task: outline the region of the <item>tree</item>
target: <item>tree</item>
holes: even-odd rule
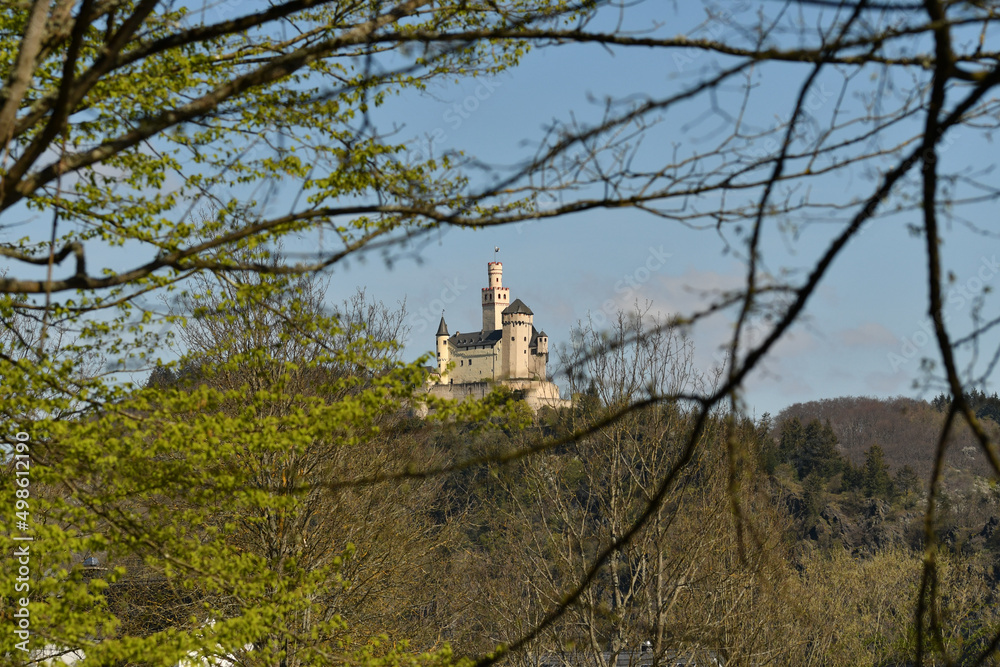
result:
[[[0,67],[0,228],[9,233],[28,217],[32,227],[18,239],[2,240],[0,370],[7,445],[17,433],[30,434],[33,459],[32,531],[44,548],[32,559],[32,654],[16,649],[12,625],[3,624],[4,659],[30,660],[41,650],[83,649],[91,661],[167,661],[212,656],[271,664],[408,659],[404,642],[388,646],[367,640],[388,630],[378,613],[412,613],[385,605],[368,619],[354,618],[357,635],[346,636],[342,599],[364,589],[374,599],[399,592],[372,587],[371,572],[387,573],[399,549],[430,553],[436,533],[404,510],[418,488],[369,484],[359,493],[334,483],[384,474],[404,457],[379,439],[413,400],[423,372],[385,355],[398,331],[379,341],[377,313],[348,311],[310,320],[294,276],[316,271],[378,241],[428,226],[421,213],[442,205],[460,210],[462,182],[447,156],[420,158],[376,131],[367,114],[393,94],[445,77],[494,73],[515,63],[525,50],[522,39],[482,40],[497,31],[586,16],[587,9],[560,2],[462,3],[441,8],[423,0],[401,2],[320,0],[243,4],[230,16],[161,0],[6,3],[0,13],[0,39],[8,56]],[[154,623],[131,623],[107,588],[135,581],[140,572],[179,607]],[[160,325],[189,322],[185,342],[198,352],[174,370],[162,365],[146,391],[137,390],[122,373],[150,369],[173,337]],[[280,253],[281,236],[325,229],[335,246],[296,266]],[[80,571],[79,556],[91,552],[128,565],[87,580]],[[298,183],[299,195],[288,209],[276,212],[273,187],[282,180]],[[326,525],[337,512],[367,517],[333,539]],[[5,515],[4,549],[11,554],[15,527]],[[211,300],[187,313],[174,309],[201,295]],[[363,466],[346,456],[352,445],[369,454]],[[96,373],[86,373],[85,360],[101,359]],[[3,580],[14,591],[14,571],[4,568]],[[157,296],[174,303],[162,311],[154,305]]]
[[[387,635],[397,642],[412,641],[420,648],[433,648],[436,636],[414,620],[434,596],[427,579],[448,526],[431,518],[440,478],[402,487],[392,483],[336,488],[329,483],[359,476],[372,477],[406,459],[413,442],[398,430],[405,413],[392,386],[402,381],[399,364],[389,362],[395,339],[377,339],[378,324],[404,321],[359,297],[348,304],[371,320],[351,322],[349,315],[325,316],[320,309],[322,292],[310,278],[288,279],[255,273],[227,275],[225,288],[198,281],[199,309],[183,335],[189,347],[178,378],[129,395],[82,420],[35,421],[48,427],[48,446],[35,453],[38,482],[46,481],[59,490],[47,501],[36,493],[33,510],[47,519],[48,540],[64,547],[46,549],[47,559],[72,563],[75,553],[99,553],[106,577],[81,581],[79,568],[52,571],[41,579],[55,590],[75,587],[76,597],[47,600],[35,619],[56,650],[79,649],[92,660],[137,662],[155,654],[174,661],[190,653],[220,657],[244,665],[304,665],[328,660],[336,649],[359,660],[370,647],[351,638]],[[349,330],[369,323],[370,336],[359,338]]]
[[[804,447],[804,429],[801,422],[797,416],[783,422],[781,427],[777,453],[779,458],[782,462],[789,461]]]
[[[828,477],[836,472],[839,467],[840,456],[837,450],[837,439],[830,426],[829,422],[821,423],[817,420],[813,420],[806,426],[803,437],[802,447],[793,459],[799,476],[803,478],[814,471],[823,477]]]
[[[893,485],[895,489],[903,498],[904,502],[908,502],[920,494],[923,490],[923,483],[910,465],[904,465],[896,471],[893,480]]]
[[[893,481],[889,474],[889,468],[884,459],[884,454],[881,448],[877,444],[873,444],[866,453],[863,475],[862,486],[866,496],[887,499],[893,494]]]
[[[614,665],[619,655],[647,644],[655,659],[669,663],[669,656],[711,652],[737,663],[766,653],[778,661],[795,659],[774,645],[781,630],[772,613],[784,605],[780,583],[785,579],[781,518],[767,496],[754,464],[766,428],[718,415],[704,434],[706,445],[639,536],[611,555],[607,565],[558,620],[533,642],[528,653],[512,657],[527,666],[545,656],[566,665]],[[497,518],[494,574],[483,582],[484,620],[479,624],[489,632],[487,644],[514,642],[585,573],[595,554],[614,542],[645,511],[660,479],[675,463],[693,422],[694,411],[681,397],[706,382],[693,367],[690,343],[678,332],[641,311],[617,314],[611,332],[601,332],[589,321],[576,330],[577,345],[564,351],[564,361],[575,366],[574,382],[593,389],[599,400],[576,405],[570,428],[584,428],[644,395],[671,392],[678,400],[629,412],[611,425],[572,444],[527,461],[505,474],[498,471],[504,489],[486,514]],[[737,485],[745,488],[738,509],[746,524],[735,522],[728,488]]]
[[[326,481],[373,476],[407,459],[416,442],[400,428],[407,418],[405,411],[372,411],[369,433],[350,444],[341,437],[314,439],[303,447],[271,449],[244,444],[227,464],[236,470],[245,487],[264,493],[279,489],[288,497],[281,504],[249,504],[239,512],[211,513],[205,519],[241,552],[259,556],[268,569],[286,578],[329,572],[323,587],[311,594],[311,612],[286,621],[300,638],[293,641],[279,633],[255,640],[253,650],[241,658],[248,665],[261,660],[261,646],[280,645],[287,665],[307,664],[309,652],[301,638],[322,629],[331,619],[341,618],[352,631],[433,646],[434,630],[414,621],[433,598],[435,587],[428,584],[450,526],[433,518],[442,482],[440,477],[413,483],[405,489],[388,482],[355,488],[330,489]],[[188,352],[174,386],[189,390],[196,385],[237,392],[237,397],[219,406],[220,413],[233,419],[251,405],[257,421],[275,418],[276,423],[287,424],[297,410],[308,410],[314,397],[330,405],[362,395],[394,366],[406,311],[390,309],[359,291],[329,315],[324,314],[324,285],[314,276],[299,276],[283,289],[273,289],[262,299],[260,290],[249,290],[249,300],[241,296],[246,282],[285,283],[264,274],[230,274],[221,286],[199,279],[196,316],[181,333]],[[424,450],[425,464],[433,461],[431,452]],[[339,638],[347,632],[337,628],[332,635]],[[354,418],[354,427],[365,421]]]
[[[926,563],[916,597],[914,661],[951,661],[936,595],[939,573],[933,535],[947,437],[961,420],[974,432],[982,456],[999,475],[1000,457],[966,396],[992,368],[993,354],[979,354],[996,324],[980,307],[987,285],[968,298],[975,314],[966,330],[945,316],[952,269],[940,247],[959,226],[990,232],[961,215],[967,204],[997,199],[990,177],[952,165],[953,148],[987,141],[997,124],[996,5],[992,2],[803,2],[727,8],[706,2],[708,33],[675,35],[672,26],[639,34],[598,20],[600,3],[525,1],[457,3],[297,0],[270,3],[216,20],[205,12],[159,0],[5,3],[0,33],[6,50],[0,99],[0,214],[5,232],[27,219],[31,229],[0,247],[11,268],[0,282],[0,311],[8,331],[15,316],[38,324],[38,340],[18,339],[0,357],[4,414],[32,436],[40,474],[74,501],[41,516],[48,540],[65,551],[34,565],[52,573],[109,527],[172,560],[171,567],[200,568],[204,586],[244,585],[207,565],[224,559],[253,568],[213,543],[182,558],[141,529],[145,516],[124,502],[141,489],[171,498],[183,492],[166,473],[138,487],[145,467],[175,467],[220,496],[234,479],[199,465],[220,452],[236,456],[237,432],[285,438],[368,436],[370,421],[349,429],[343,420],[383,401],[398,407],[419,383],[419,372],[397,369],[381,384],[333,406],[313,403],[319,425],[264,423],[248,430],[249,419],[208,423],[198,408],[238,397],[209,389],[157,398],[186,422],[153,409],[115,374],[151,365],[161,341],[149,324],[160,317],[140,297],[187,288],[185,280],[198,272],[302,273],[332,265],[367,248],[382,248],[440,225],[475,227],[627,206],[676,224],[710,227],[742,263],[745,281],[677,317],[678,325],[727,316],[733,325],[722,378],[689,397],[696,410],[675,459],[651,486],[647,507],[591,560],[527,638],[549,628],[658,514],[674,487],[697,462],[721,406],[740,407],[744,384],[800,320],[834,265],[875,223],[906,225],[922,243],[933,346],[927,353],[928,385],[942,384],[950,396],[929,486]],[[600,120],[554,122],[525,159],[506,172],[477,179],[479,163],[450,154],[421,159],[375,131],[368,112],[400,89],[421,87],[434,78],[495,71],[516,62],[526,47],[570,44],[651,52],[677,64],[692,77],[647,89],[642,98],[610,99]],[[35,608],[40,636],[63,641],[71,628],[81,642],[106,632],[85,617],[93,600],[77,582],[52,577],[36,589],[62,605]],[[337,241],[306,261],[244,261],[241,250],[273,246],[278,236],[322,230]],[[657,120],[695,104],[698,123],[716,117],[722,129],[666,152],[655,134]],[[775,236],[793,242],[804,227],[829,229],[823,249],[791,267],[770,252]],[[228,624],[209,632],[187,628],[173,651],[214,651]],[[300,613],[300,599],[256,594],[257,630],[275,619],[266,610]],[[641,394],[590,430],[631,412],[677,399],[671,392]],[[276,212],[270,182],[295,181],[302,191],[289,209]],[[190,442],[190,450],[171,451],[154,425]],[[80,359],[102,358],[102,377],[78,372]],[[988,660],[1000,634],[992,627],[975,662]],[[112,461],[130,484],[103,485]],[[772,124],[751,113],[762,106],[778,119]],[[397,478],[432,474],[403,467]],[[784,97],[758,81],[780,81]],[[95,521],[103,505],[121,513]],[[202,536],[190,531],[182,544],[195,545]],[[139,416],[155,416],[144,432]],[[961,369],[968,348],[972,371]],[[536,443],[523,456],[546,450]]]
[[[782,422],[777,447],[773,455],[775,462],[787,462],[792,464],[800,480],[814,473],[823,478],[827,478],[844,468],[844,462],[837,449],[837,440],[829,421],[823,422],[814,418],[804,427],[798,417],[793,417]]]
[[[809,528],[815,524],[826,505],[824,481],[821,475],[817,471],[812,471],[802,480],[803,494],[802,502],[803,508],[803,526]]]

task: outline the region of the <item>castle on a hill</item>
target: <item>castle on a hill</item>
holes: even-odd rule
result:
[[[502,286],[502,263],[488,262],[488,286],[482,289],[482,330],[450,335],[443,315],[436,336],[437,372],[432,374],[430,392],[439,396],[458,399],[485,396],[497,382],[521,395],[531,408],[536,410],[543,405],[554,407],[568,406],[570,402],[559,398],[558,387],[547,379],[548,336],[534,327],[532,310],[518,298],[511,303],[509,289]]]

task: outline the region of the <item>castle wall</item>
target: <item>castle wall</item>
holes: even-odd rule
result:
[[[523,398],[530,408],[536,412],[543,406],[554,408],[568,408],[572,405],[570,400],[560,398],[558,388],[554,383],[547,381],[521,381],[516,380],[503,383],[510,389],[521,394]]]
[[[443,384],[431,385],[426,388],[427,393],[438,398],[462,401],[468,399],[478,400],[483,398],[493,390],[492,384],[488,382],[478,382],[474,383],[452,384]],[[425,406],[418,410],[417,414],[422,417],[428,414]]]
[[[492,380],[499,375],[500,366],[499,345],[493,346],[478,346],[471,348],[457,348],[451,347],[449,356],[453,365],[446,378],[454,383],[471,382],[479,382],[487,380]]]
[[[507,387],[521,396],[531,410],[536,412],[543,406],[553,408],[564,408],[571,407],[571,401],[559,397],[558,387],[553,383],[545,381],[515,380],[502,383]],[[469,383],[446,385],[430,385],[426,391],[431,395],[441,398],[462,401],[468,399],[481,399],[493,391],[494,385],[489,382],[469,382]],[[425,409],[420,414],[424,417],[427,413]]]
[[[542,380],[546,380],[546,372],[547,354],[534,354],[529,350],[527,362],[527,369],[528,377],[535,378]]]

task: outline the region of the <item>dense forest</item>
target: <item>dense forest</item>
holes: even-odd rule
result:
[[[382,382],[391,366],[392,341],[402,317],[360,294],[341,308],[339,318],[367,322],[365,337],[341,328],[328,343],[364,357],[364,374],[343,355],[314,366],[302,362],[317,351],[310,343],[275,345],[287,323],[258,309],[235,310],[224,300],[184,332],[192,353],[176,369],[161,368],[148,379],[142,418],[103,419],[103,436],[133,440],[146,455],[131,471],[73,464],[72,483],[100,497],[98,533],[127,517],[142,517],[146,531],[179,531],[209,568],[215,555],[261,568],[275,578],[232,582],[228,569],[197,584],[178,576],[171,558],[137,540],[75,554],[67,580],[100,589],[105,638],[138,637],[161,645],[174,631],[218,623],[226,613],[245,614],[254,594],[287,606],[282,636],[268,629],[244,649],[225,653],[236,664],[306,664],[332,644],[356,650],[355,659],[428,654],[455,658],[486,656],[502,645],[511,665],[615,665],[615,656],[647,651],[658,664],[713,659],[729,665],[906,665],[915,653],[914,623],[926,550],[937,557],[938,649],[963,664],[993,655],[988,636],[1000,624],[994,591],[1000,575],[1000,495],[959,434],[952,445],[936,523],[928,534],[923,522],[933,438],[941,422],[940,400],[848,398],[792,406],[777,416],[757,420],[719,409],[703,421],[684,398],[620,412],[651,393],[682,392],[705,381],[691,366],[691,343],[677,330],[638,314],[619,317],[610,337],[622,341],[594,354],[585,341],[610,335],[583,328],[572,362],[573,408],[533,413],[511,392],[499,387],[472,418],[443,403],[422,419],[406,401],[386,410],[367,403],[350,422],[285,433],[292,447],[267,444],[269,418],[348,404]],[[211,441],[214,425],[249,414],[258,427],[231,442]],[[49,486],[52,521],[72,523],[66,482]],[[197,428],[207,447],[158,449],[158,438],[182,436]],[[116,484],[148,484],[145,500],[121,494]],[[255,338],[232,335],[242,319],[257,322]],[[320,297],[304,282],[298,298]],[[354,637],[382,638],[357,646]]]
[[[980,665],[1000,662],[997,555],[1000,399],[990,394],[1000,360],[995,212],[1000,193],[992,143],[1000,126],[1000,0],[799,0],[795,2],[532,0],[20,0],[0,7],[0,442],[5,509],[0,515],[0,663],[32,666],[53,660],[108,666],[621,667],[638,653],[641,665]],[[325,295],[393,283],[423,311],[410,325],[429,329],[444,306],[469,298],[460,266],[502,245],[532,264],[523,279],[561,315],[592,313],[565,352],[559,382],[575,399],[570,409],[532,413],[518,395],[499,390],[482,401],[448,403],[428,394],[429,357],[402,359],[405,317],[363,296],[336,308]],[[876,357],[899,378],[948,392],[931,400],[847,398],[795,406],[772,418],[747,419],[754,378],[804,360],[785,388],[828,375],[883,383]],[[698,372],[687,335],[711,341],[715,372]],[[615,311],[649,297],[669,322]]]
[[[696,460],[684,469],[648,527],[610,557],[578,600],[522,649],[507,656],[512,665],[605,664],[611,654],[632,651],[649,642],[655,655],[718,655],[731,664],[905,665],[913,654],[912,620],[925,544],[923,529],[924,478],[913,467],[932,436],[905,442],[883,437],[859,452],[846,449],[838,435],[847,424],[897,415],[897,433],[910,433],[898,406],[905,404],[915,420],[934,418],[934,406],[917,400],[846,399],[791,407],[771,422],[718,414],[707,427]],[[476,656],[523,638],[586,572],[592,559],[614,541],[646,508],[660,481],[682,456],[681,446],[692,425],[692,412],[679,403],[634,412],[597,436],[572,441],[582,427],[607,415],[610,408],[593,384],[568,411],[544,410],[533,418],[511,393],[500,391],[492,398],[514,416],[475,424],[428,422],[403,411],[383,419],[380,436],[344,450],[276,455],[266,475],[305,466],[338,479],[371,479],[404,463],[457,470],[407,482],[385,481],[315,493],[295,508],[295,521],[264,527],[256,517],[237,517],[233,542],[267,559],[295,558],[309,571],[335,562],[336,584],[319,598],[324,608],[338,611],[350,633],[385,635],[389,644],[424,650],[448,645],[457,655]],[[999,622],[994,591],[1000,574],[1000,493],[960,458],[949,480],[935,533],[947,606],[939,610],[949,631],[941,640],[962,665],[985,650],[984,634]],[[122,582],[112,588],[112,605],[130,633],[159,632],[198,603],[192,595],[147,598],[158,586]],[[516,455],[541,443],[564,442],[530,458]]]

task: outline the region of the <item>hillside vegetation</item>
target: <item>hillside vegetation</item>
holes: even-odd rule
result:
[[[940,396],[930,402],[906,398],[881,399],[860,397],[846,397],[796,404],[781,412],[771,427],[762,462],[777,485],[796,524],[801,548],[844,548],[854,553],[876,553],[885,548],[921,549],[925,543],[924,512],[937,438],[944,425],[946,397]],[[952,551],[982,555],[992,561],[998,551],[1000,516],[1000,490],[968,426],[961,422],[951,435],[945,459],[934,529],[936,540]],[[993,438],[1000,432],[995,409],[1000,399],[977,393],[967,396]]]
[[[931,402],[902,397],[886,399],[866,397],[843,397],[795,404],[782,411],[775,420],[776,425],[794,417],[804,421],[815,419],[829,423],[837,439],[839,452],[856,465],[862,465],[867,450],[873,445],[879,445],[891,470],[908,464],[923,480],[928,478],[932,468],[936,443],[944,421],[945,397],[939,396]],[[966,423],[958,423],[952,431],[946,461],[951,468],[977,475],[989,475],[989,464],[979,452],[978,444]],[[970,403],[979,414],[994,438],[1000,435],[1000,427],[996,420],[1000,415],[1000,398],[974,393],[967,395]]]
[[[341,619],[345,626],[300,617],[301,631],[315,628],[331,640],[350,642],[348,631],[381,633],[394,650],[439,650],[446,645],[458,655],[484,655],[500,644],[518,647],[506,659],[518,667],[533,667],[542,659],[557,665],[599,664],[608,655],[647,645],[658,655],[716,655],[733,664],[905,665],[915,653],[912,620],[920,585],[924,540],[920,522],[925,494],[920,477],[901,457],[891,458],[876,444],[848,456],[838,438],[839,425],[869,420],[885,430],[899,401],[838,400],[837,420],[822,421],[805,406],[795,406],[772,423],[719,412],[702,429],[697,452],[681,467],[697,413],[681,401],[635,410],[591,435],[577,435],[614,412],[621,393],[641,390],[625,381],[612,386],[592,375],[570,409],[530,415],[514,394],[500,388],[489,400],[498,415],[483,421],[416,419],[404,409],[382,417],[368,440],[324,450],[268,451],[264,460],[244,449],[220,456],[218,464],[235,472],[246,466],[245,483],[265,488],[295,471],[306,479],[359,480],[342,486],[319,486],[280,508],[207,515],[203,533],[221,535],[228,553],[253,558],[317,582],[310,607]],[[940,592],[952,603],[940,611],[942,650],[965,662],[989,650],[985,636],[1000,623],[993,594],[1000,576],[1000,546],[995,493],[970,470],[955,469],[977,482],[975,494],[949,489],[950,504],[937,525]],[[119,576],[107,596],[123,632],[150,637],[190,623],[185,610],[228,605],[217,591],[189,589],[182,595],[162,595],[169,566],[152,554],[140,554],[146,582]],[[167,397],[237,378],[206,378],[191,366],[184,375],[160,375],[149,389]],[[400,469],[438,468],[442,473],[405,482],[362,482]],[[323,399],[331,378],[292,374],[284,378]],[[622,544],[618,542],[661,491],[665,494],[651,521]],[[109,568],[128,563],[135,555],[120,546],[107,554]],[[910,413],[933,427],[935,408],[913,402]],[[256,665],[255,650],[239,654],[241,664]],[[589,579],[577,598],[567,603],[567,593]],[[181,508],[195,506],[181,496],[169,502]],[[590,575],[590,564],[600,557],[605,565]],[[240,406],[218,405],[223,414]],[[867,412],[854,416],[852,403]]]
[[[932,531],[923,530],[926,466],[920,462],[941,416],[935,403],[850,399],[795,406],[776,418],[755,420],[722,408],[706,411],[691,396],[711,382],[697,373],[691,343],[680,331],[642,313],[619,316],[612,337],[585,327],[572,359],[572,408],[533,414],[516,394],[500,386],[483,403],[436,403],[423,419],[411,388],[427,378],[419,369],[395,364],[392,347],[403,316],[360,296],[341,307],[341,318],[358,326],[336,326],[319,315],[321,292],[302,280],[293,299],[241,304],[239,285],[212,303],[183,333],[190,353],[173,369],[163,367],[111,408],[52,423],[47,444],[35,448],[32,463],[32,516],[50,535],[62,535],[71,548],[38,552],[38,620],[55,648],[78,646],[97,664],[148,665],[141,655],[178,653],[177,634],[195,637],[207,651],[241,667],[325,665],[336,651],[346,664],[467,665],[498,650],[512,667],[608,667],[614,656],[646,648],[662,665],[679,656],[719,657],[729,665],[904,665],[913,663],[921,640],[914,629],[928,554],[936,559],[932,643],[923,664],[997,664],[990,638],[1000,626],[995,590],[1000,579],[1000,515],[994,486],[956,442]],[[13,486],[17,470],[8,462],[0,482]],[[13,646],[9,604],[2,640]],[[840,438],[844,424],[853,429],[849,448]],[[101,456],[86,454],[98,442]]]

